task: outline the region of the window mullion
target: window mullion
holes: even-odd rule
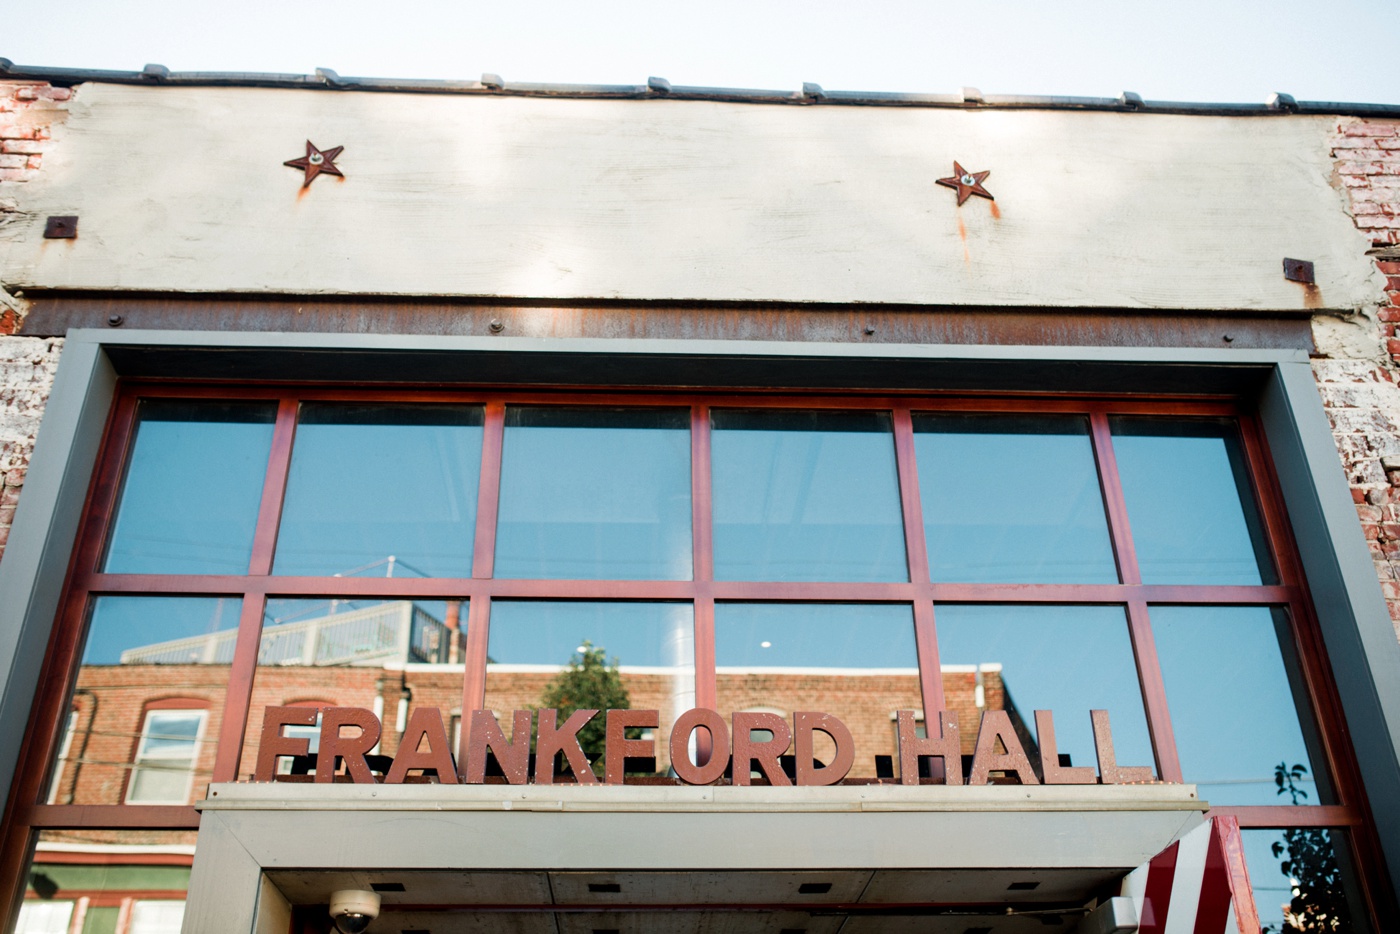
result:
[[[914,606],[915,637],[920,676],[920,687],[927,723],[938,724],[938,712],[946,707],[931,591],[930,574],[917,468],[911,410],[904,406],[893,410],[893,422],[896,456],[909,576],[918,594]]]
[[[1131,535],[1126,504],[1112,444],[1111,433],[1107,413],[1097,410],[1091,416],[1091,434],[1095,459],[1098,469],[1101,490],[1105,505],[1113,548],[1117,559],[1120,581],[1127,585],[1138,585],[1143,583]]]
[[[1129,628],[1135,656],[1150,736],[1156,758],[1159,777],[1165,782],[1180,783],[1184,781],[1168,707],[1165,685],[1151,628],[1147,602],[1135,598],[1128,603]]]
[[[251,590],[243,595],[237,638],[230,670],[219,737],[211,783],[236,781],[244,738],[250,713],[250,706],[257,669],[266,592],[260,590]]]
[[[706,404],[696,404],[691,411],[692,554],[694,586],[695,673],[696,707],[714,709],[717,703],[717,686],[715,664],[713,576],[713,525],[711,461],[710,407]],[[701,759],[708,759],[708,751],[704,745],[708,734],[701,732],[697,740],[702,749]]]
[[[267,575],[271,573],[289,471],[299,406],[298,399],[289,397],[281,400],[279,404],[261,500],[249,569],[250,576]]]

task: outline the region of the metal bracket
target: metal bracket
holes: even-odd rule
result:
[[[1315,284],[1314,264],[1310,261],[1288,258],[1283,258],[1283,274],[1286,280],[1309,284]]]
[[[54,215],[47,218],[43,235],[44,239],[75,239],[78,235],[78,215]]]

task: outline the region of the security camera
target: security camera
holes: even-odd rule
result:
[[[329,905],[329,913],[333,920],[336,930],[344,934],[363,934],[380,912],[381,898],[376,892],[357,890],[339,890],[331,894]]]

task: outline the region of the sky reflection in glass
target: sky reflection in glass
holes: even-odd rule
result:
[[[494,575],[499,578],[686,580],[692,576],[689,412],[684,410],[541,408],[509,408],[506,417]]]
[[[1293,803],[1275,784],[1275,766],[1302,764],[1307,770],[1307,779],[1297,784],[1308,796],[1298,804],[1329,804],[1332,800],[1320,800],[1295,701],[1300,678],[1290,676],[1280,645],[1280,635],[1289,632],[1285,613],[1262,607],[1214,607],[1152,606],[1150,616],[1185,781],[1200,784],[1200,798],[1217,805],[1288,805]]]
[[[1034,736],[1034,710],[1052,710],[1059,753],[1070,755],[1075,766],[1093,766],[1097,763],[1090,714],[1094,708],[1109,711],[1118,765],[1148,767],[1156,771],[1124,609],[1111,606],[938,605],[934,608],[942,666],[1000,664],[1008,711],[1012,708]],[[977,724],[962,727],[975,733]]]
[[[1265,552],[1240,445],[1233,424],[1213,419],[1177,420],[1140,418],[1111,419],[1115,452],[1142,581],[1149,584],[1274,584],[1270,563]]]
[[[276,413],[276,404],[145,400],[139,404],[137,427],[103,568],[108,573],[210,574],[247,574]]]
[[[904,604],[754,604],[718,603],[715,609],[716,666],[720,667],[777,668],[917,669],[912,607]]]
[[[921,500],[932,580],[956,582],[1114,583],[1118,580],[1086,418],[1080,417],[917,415],[914,424]]]
[[[481,457],[483,416],[481,407],[305,404],[300,415],[279,536],[274,574],[470,577]]]
[[[605,651],[608,661],[625,666],[693,667],[694,624],[691,604],[687,603],[497,600],[492,602],[488,654],[492,663],[566,666],[584,643]]]
[[[715,411],[712,415],[713,493],[715,577],[721,580],[784,581],[907,581],[908,577],[891,421],[884,413]]]

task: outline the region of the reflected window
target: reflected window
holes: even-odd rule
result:
[[[187,804],[208,714],[206,710],[159,709],[147,711],[142,728],[126,800],[131,804]]]
[[[301,407],[278,540],[274,574],[403,577],[470,577],[482,450],[483,410],[478,406],[363,405],[308,403]]]
[[[1080,417],[917,415],[914,424],[920,495],[932,580],[954,582],[1114,583],[1118,581],[1087,419]],[[1007,490],[1017,491],[1009,500]]]
[[[779,711],[790,724],[793,711],[818,711],[833,714],[849,728],[856,742],[856,758],[850,774],[854,779],[877,776],[876,756],[897,755],[889,720],[891,710],[922,708],[912,607],[906,604],[754,604],[718,603],[715,608],[715,643],[718,710],[725,712],[741,710]],[[818,733],[813,752],[821,762],[830,762],[835,750],[828,737]]]
[[[69,934],[75,903],[71,901],[48,901],[26,900],[21,906],[14,934]]]
[[[276,412],[276,403],[213,403],[147,399],[139,404],[136,429],[103,567],[107,573],[244,574],[248,571]]]
[[[686,580],[692,576],[691,490],[689,412],[684,410],[549,408],[511,407],[506,410],[494,576],[502,578]]]
[[[25,872],[26,887],[15,932],[30,934],[104,934],[117,931],[129,934],[173,934],[178,931],[188,888],[197,832],[189,831],[78,828],[39,831],[35,848]]]
[[[952,677],[944,680],[950,710],[966,703],[966,688],[971,688],[976,709],[1006,710],[1032,762],[1038,763],[1034,710],[1053,712],[1058,751],[1073,766],[1095,766],[1097,759],[1089,711],[1101,708],[1109,712],[1118,765],[1155,767],[1125,612],[1120,606],[1079,606],[939,605],[935,609],[941,663]],[[976,719],[961,729],[965,744],[970,733],[975,741]]]
[[[222,711],[242,601],[231,598],[102,596],[93,601],[81,666],[72,700],[72,736],[59,751],[68,762],[52,765],[62,802],[79,805],[184,804],[202,797],[213,767],[215,731],[208,722],[210,711]]]
[[[891,419],[885,413],[789,411],[719,411],[712,412],[713,509],[715,578],[722,580],[771,581],[907,581],[908,573]]]
[[[148,900],[137,900],[132,905],[128,934],[180,934],[186,904],[182,901]]]
[[[46,796],[46,803],[51,804],[59,803],[59,796],[64,776],[64,771],[66,767],[71,753],[73,740],[79,719],[79,711],[71,709],[67,719],[62,741],[51,773],[49,790]]]
[[[1242,447],[1233,422],[1211,419],[1182,420],[1120,417],[1111,419],[1113,443],[1142,581],[1149,584],[1224,584],[1255,585],[1276,583],[1253,499]]]
[[[492,602],[486,684],[486,707],[500,712],[502,729],[510,735],[510,711],[537,707],[558,709],[561,722],[573,709],[658,709],[660,726],[655,735],[659,771],[666,771],[670,725],[680,713],[695,706],[694,638],[693,608],[686,603],[498,600]],[[604,718],[600,713],[579,733],[584,752],[596,760],[603,750]]]
[[[1310,805],[1334,803],[1329,789],[1317,787],[1319,779],[1298,711],[1309,709],[1295,658],[1282,647],[1292,644],[1287,613],[1263,607],[1210,607],[1154,606],[1149,610],[1184,778],[1199,785],[1202,799],[1216,805]]]

